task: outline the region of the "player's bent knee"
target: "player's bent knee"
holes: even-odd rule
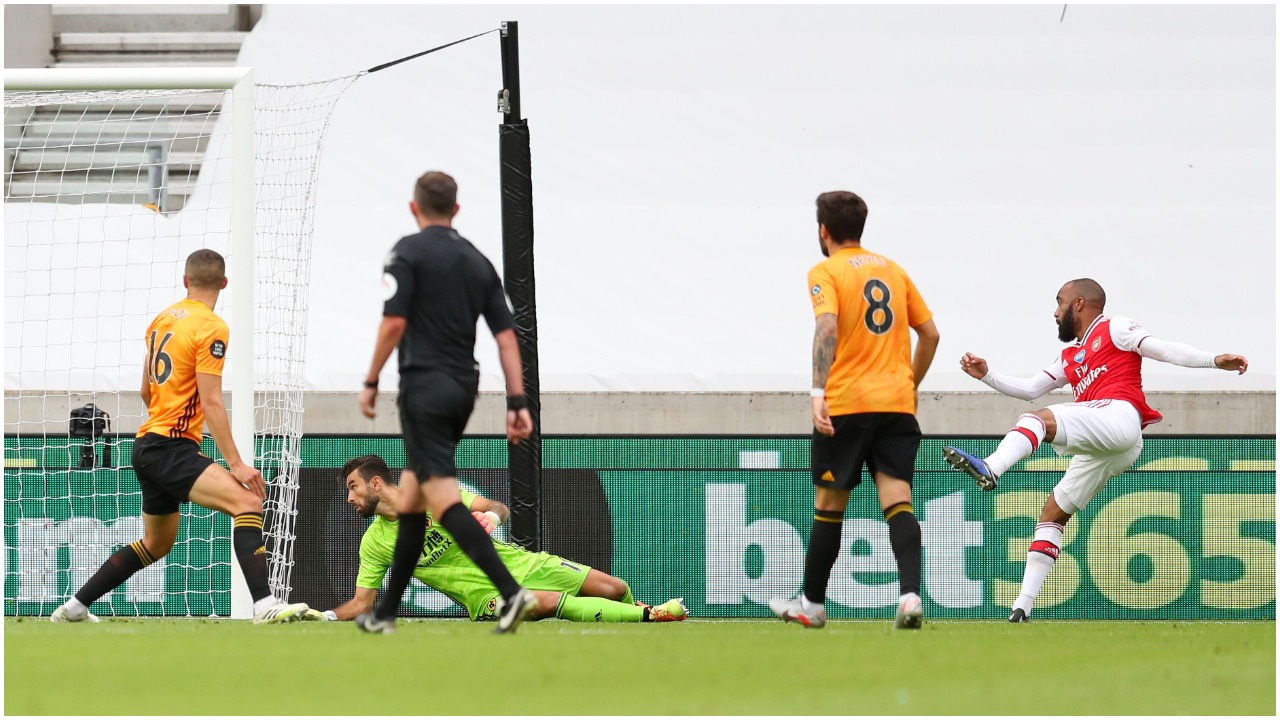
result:
[[[606,575],[606,593],[608,598],[618,602],[628,594],[629,588],[626,582],[616,577]]]
[[[174,543],[174,539],[155,539],[144,535],[142,542],[147,552],[154,560],[158,560],[168,555],[172,550]]]
[[[1052,442],[1057,437],[1057,422],[1053,411],[1048,408],[1043,408],[1030,414],[1038,418],[1044,423],[1045,429],[1044,442]]]
[[[263,514],[263,505],[261,499],[248,490],[244,490],[244,493],[239,493],[229,504],[228,514],[235,516],[247,514]]]

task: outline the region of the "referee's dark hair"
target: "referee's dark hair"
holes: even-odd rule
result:
[[[340,480],[345,484],[352,471],[358,471],[360,477],[367,483],[375,476],[380,476],[386,484],[391,484],[395,481],[385,461],[379,456],[375,454],[370,454],[350,459],[342,468]]]
[[[818,223],[826,228],[831,238],[837,242],[859,241],[863,232],[868,211],[865,201],[856,194],[846,191],[830,191],[819,195],[816,202]]]
[[[457,200],[457,185],[455,180],[448,174],[438,171],[428,171],[418,179],[415,187],[414,200],[422,214],[432,216],[449,218],[453,216]]]

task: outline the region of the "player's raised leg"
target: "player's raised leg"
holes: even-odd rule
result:
[[[99,599],[121,585],[139,571],[168,554],[176,540],[180,516],[176,511],[160,515],[143,513],[144,537],[139,540],[118,549],[80,589],[65,603],[57,608],[49,618],[54,622],[99,622],[99,618],[88,611],[89,607]]]
[[[261,500],[253,493],[237,482],[227,470],[216,464],[212,464],[200,474],[190,491],[189,500],[199,505],[226,513],[233,518],[232,545],[253,599],[254,624],[271,624],[301,620],[309,607],[304,603],[285,603],[271,593],[268,580],[267,556],[263,540],[263,517]]]
[[[1052,442],[1056,434],[1057,425],[1053,412],[1047,408],[1032,413],[1024,413],[1001,441],[994,452],[985,458],[980,458],[956,447],[943,447],[943,456],[952,467],[971,476],[983,490],[994,490],[998,483],[998,478],[1014,465],[1032,455],[1044,440]]]

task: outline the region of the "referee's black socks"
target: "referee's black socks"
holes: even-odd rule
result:
[[[890,506],[883,511],[889,530],[891,546],[898,566],[901,594],[914,593],[919,594],[921,579],[921,531],[919,523],[913,512],[912,503],[904,502]]]
[[[442,526],[451,534],[465,554],[490,578],[504,599],[509,599],[519,591],[520,587],[500,558],[494,548],[492,540],[463,504],[459,502],[446,509],[439,519]]]
[[[425,512],[403,513],[398,516],[398,530],[389,577],[382,599],[375,611],[376,617],[383,619],[392,619],[396,617],[405,590],[412,576],[413,570],[422,553],[425,538],[426,518]]]

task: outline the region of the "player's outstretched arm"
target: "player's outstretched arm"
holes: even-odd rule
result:
[[[986,360],[967,352],[960,360],[961,369],[966,373],[1005,395],[1028,401],[1037,399],[1054,389],[1062,387],[1067,384],[1067,379],[1061,372],[1061,362],[1057,362],[1031,378],[1016,378],[991,371]]]
[[[1143,325],[1132,318],[1113,317],[1110,325],[1113,342],[1120,348],[1132,351],[1143,357],[1184,367],[1199,368],[1217,368],[1242,374],[1247,370],[1248,362],[1243,356],[1232,354],[1213,354],[1183,343],[1168,341],[1148,334]]]
[[[331,610],[320,613],[308,614],[307,620],[325,620],[348,621],[353,620],[357,615],[372,611],[377,591],[372,589],[357,587],[351,599]]]

